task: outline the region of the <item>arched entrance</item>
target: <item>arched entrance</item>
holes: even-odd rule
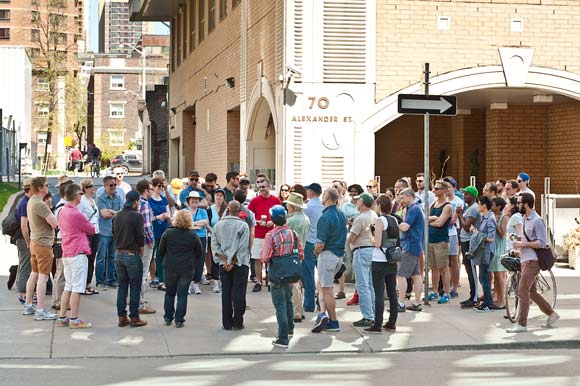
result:
[[[551,177],[551,191],[559,193],[576,193],[575,181],[580,180],[580,171],[573,165],[580,165],[580,124],[576,118],[580,112],[580,76],[567,72],[537,67],[530,67],[524,82],[514,87],[506,87],[508,74],[501,65],[460,70],[432,78],[431,94],[454,95],[458,97],[459,116],[453,117],[435,117],[431,119],[430,156],[431,171],[437,176],[444,174],[456,176],[460,184],[468,184],[470,175],[475,175],[479,182],[501,178],[514,178],[520,170],[528,172],[532,178],[532,189],[538,193],[543,193],[543,179],[547,176]],[[412,176],[423,169],[423,121],[421,116],[400,116],[396,111],[397,92],[377,104],[375,111],[363,122],[363,127],[374,134],[375,146],[375,174],[382,175],[383,187],[392,185],[397,177]],[[422,93],[421,85],[413,85],[399,93]]]
[[[278,125],[273,91],[270,82],[263,78],[262,81],[255,86],[250,99],[246,124],[245,147],[245,171],[250,174],[250,178],[254,180],[257,173],[265,173],[270,179],[274,185],[276,178],[277,162],[278,160],[276,156]]]

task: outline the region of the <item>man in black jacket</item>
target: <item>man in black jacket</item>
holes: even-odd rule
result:
[[[135,327],[145,326],[147,322],[139,318],[139,306],[143,267],[142,258],[144,251],[144,220],[139,210],[140,196],[137,191],[129,191],[126,196],[126,201],[121,211],[117,213],[113,219],[113,237],[116,248],[116,267],[119,284],[117,296],[117,309],[119,320],[118,327],[128,326]],[[126,309],[126,299],[130,286],[130,291],[129,320]]]

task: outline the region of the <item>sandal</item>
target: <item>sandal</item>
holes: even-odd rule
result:
[[[85,295],[93,295],[94,293],[91,288],[86,288],[84,292],[84,293],[81,294]]]
[[[162,291],[166,291],[166,287],[165,284],[161,283],[160,283],[157,288],[158,290]]]
[[[99,291],[95,288],[90,287],[88,288],[92,293],[93,294],[99,294]]]

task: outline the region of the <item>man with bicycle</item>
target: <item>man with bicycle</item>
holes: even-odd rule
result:
[[[90,149],[87,154],[87,162],[91,162],[91,176],[95,177],[99,177],[100,175],[100,169],[101,151],[95,144],[91,144]]]
[[[546,230],[544,222],[534,209],[534,196],[530,193],[520,193],[517,199],[518,208],[521,214],[524,215],[523,230],[524,234],[520,241],[515,241],[513,244],[514,248],[519,249],[521,266],[521,276],[518,287],[519,309],[517,324],[513,327],[507,329],[507,333],[519,333],[527,331],[527,321],[530,303],[530,300],[537,304],[542,312],[549,316],[543,328],[551,328],[561,318],[543,296],[537,292],[535,285],[537,276],[540,270],[536,249],[545,248],[547,244],[547,239]]]

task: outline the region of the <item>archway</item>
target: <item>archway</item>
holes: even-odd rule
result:
[[[500,178],[514,178],[519,171],[526,171],[532,176],[532,188],[538,195],[543,193],[543,179],[547,176],[551,177],[551,191],[558,193],[576,193],[576,182],[580,180],[580,171],[572,165],[580,165],[580,124],[576,118],[580,112],[580,76],[568,72],[538,67],[530,67],[525,83],[514,87],[507,87],[506,76],[503,66],[490,66],[460,70],[432,78],[431,94],[457,95],[459,111],[458,117],[440,117],[431,119],[430,163],[436,175],[440,176],[442,167],[448,157],[445,173],[456,176],[460,184],[468,184],[470,175],[476,175],[479,182]],[[375,174],[382,175],[383,187],[393,184],[395,178],[414,174],[423,169],[423,158],[422,117],[402,116],[396,112],[398,93],[422,93],[421,85],[417,84],[390,96],[377,104],[375,110],[363,122],[363,129],[374,136],[375,144]]]

